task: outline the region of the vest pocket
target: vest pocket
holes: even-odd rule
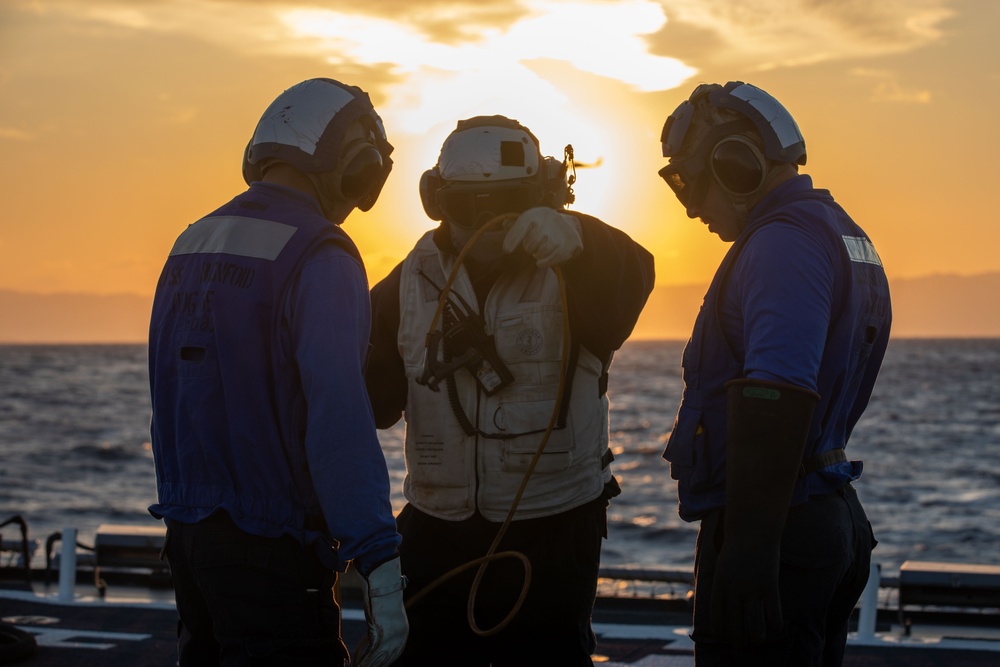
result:
[[[706,447],[701,409],[682,402],[676,417],[662,457],[671,463],[670,472],[672,478],[684,482],[694,489],[707,480],[709,467],[707,463],[708,454]]]
[[[549,452],[547,446],[533,471],[537,473],[548,473],[561,472],[567,470],[572,462],[572,453],[567,451],[559,452]],[[504,472],[526,472],[534,455],[541,438],[539,435],[535,444],[535,449],[529,453],[514,451],[513,448],[505,447],[502,459]]]
[[[499,404],[494,414],[494,424],[501,435],[510,435],[502,439],[501,462],[502,470],[506,472],[522,472],[526,471],[545,434],[546,428],[556,407],[554,399]],[[573,462],[571,428],[554,428],[550,434],[534,472],[558,472],[568,469]]]

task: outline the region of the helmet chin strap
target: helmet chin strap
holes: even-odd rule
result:
[[[745,229],[749,218],[749,214],[752,207],[749,203],[749,197],[741,197],[737,200],[731,200],[732,205],[736,216],[738,229],[740,233]]]
[[[715,181],[714,186],[729,205],[733,212],[736,222],[738,233],[741,233],[746,227],[749,217],[750,212],[757,201],[755,195],[760,192],[763,187],[763,183],[755,192],[748,195],[738,195],[729,191],[720,184],[714,175],[710,177]]]

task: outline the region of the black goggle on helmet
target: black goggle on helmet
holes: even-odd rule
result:
[[[757,191],[763,184],[767,171],[767,159],[804,165],[806,161],[805,142],[792,116],[777,100],[759,88],[737,81],[721,86],[700,86],[667,119],[661,134],[662,154],[672,160],[658,172],[685,207],[700,204],[707,192],[711,176],[729,194],[738,197],[746,197]],[[687,157],[680,157],[696,111],[696,103],[707,96],[707,103],[739,113],[743,118],[713,126],[701,139],[696,146],[685,151]],[[755,143],[742,135],[755,129],[765,144],[763,154]]]
[[[439,189],[436,194],[438,205],[444,216],[455,225],[467,228],[477,228],[500,214],[519,214],[544,202],[544,191],[537,182],[525,181],[494,182],[486,189],[480,184],[468,184],[454,183],[446,185]]]
[[[382,120],[375,111],[368,95],[358,87],[346,85],[329,78],[317,78],[304,81],[291,87],[278,96],[264,112],[244,152],[243,175],[247,185],[262,178],[262,165],[269,160],[278,160],[289,164],[305,174],[330,174],[319,180],[329,197],[338,195],[355,203],[363,211],[369,211],[376,201],[392,168],[392,145],[388,142]],[[346,131],[358,120],[366,128],[368,137],[355,139],[343,145]]]

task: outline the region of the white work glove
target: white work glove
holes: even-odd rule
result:
[[[366,577],[362,577],[362,596],[367,627],[367,643],[360,648],[353,661],[356,667],[383,667],[395,661],[403,651],[407,639],[409,627],[403,600],[403,590],[407,582],[400,572],[400,559],[396,557],[379,565]]]
[[[511,226],[504,239],[503,250],[509,254],[521,246],[535,259],[537,266],[545,268],[560,264],[576,256],[583,248],[583,244],[579,221],[574,217],[547,207],[535,207],[522,213]]]

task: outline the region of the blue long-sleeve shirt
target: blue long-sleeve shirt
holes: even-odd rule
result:
[[[377,563],[391,556],[400,544],[390,506],[384,503],[388,493],[388,476],[385,459],[377,438],[371,407],[364,384],[364,361],[367,354],[371,315],[367,281],[364,271],[352,257],[324,246],[304,266],[297,285],[289,299],[285,311],[308,410],[305,443],[310,472],[322,506],[338,509],[325,512],[328,529],[340,542],[340,556],[343,561],[362,555],[366,565]],[[338,294],[335,308],[330,306],[333,285]]]
[[[683,356],[684,394],[663,456],[671,463],[671,474],[678,482],[680,513],[685,520],[697,520],[708,510],[725,504],[727,417],[726,382],[741,378],[772,380],[812,390],[820,395],[806,442],[806,458],[846,447],[852,430],[868,403],[888,341],[891,325],[891,305],[886,275],[870,239],[825,190],[814,189],[810,176],[799,175],[774,189],[752,211],[748,223],[723,260],[711,284]],[[828,493],[861,475],[861,461],[843,461],[822,467],[796,482],[792,503],[802,503],[811,495]]]

